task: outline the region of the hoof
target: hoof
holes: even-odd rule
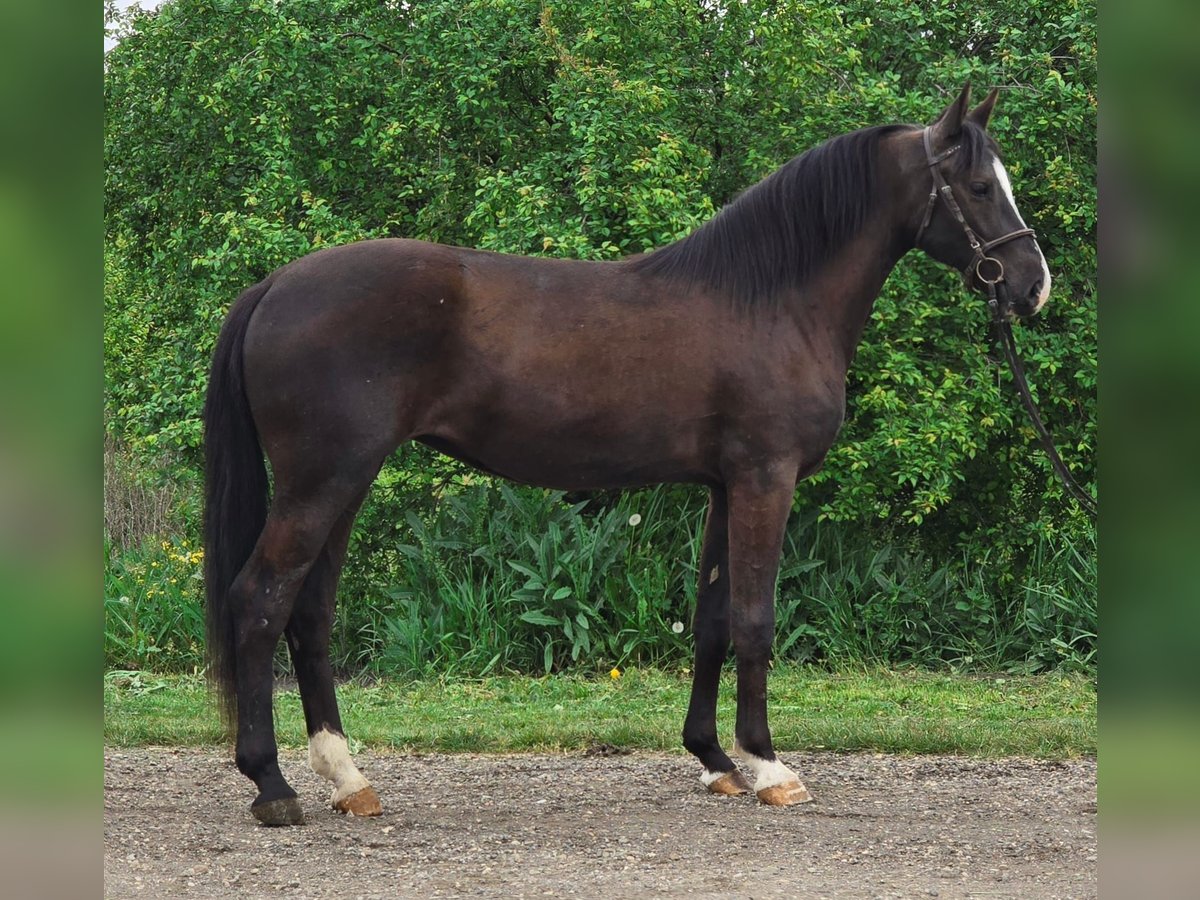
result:
[[[756,792],[758,799],[765,804],[775,806],[786,806],[810,802],[813,798],[803,783],[798,780],[793,780],[779,785],[761,789]]]
[[[355,816],[370,817],[382,815],[382,805],[374,789],[369,786],[335,802],[334,807],[337,811]]]
[[[262,802],[252,805],[251,812],[260,823],[266,826],[292,826],[304,824],[304,817],[300,801],[295,797],[289,797]]]
[[[750,785],[741,772],[736,770],[725,773],[719,778],[706,786],[710,792],[718,795],[729,796],[744,794],[751,791]]]

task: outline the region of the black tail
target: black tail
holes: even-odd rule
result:
[[[214,353],[203,414],[206,473],[204,524],[204,552],[206,591],[207,670],[209,683],[218,695],[227,725],[236,721],[236,654],[235,613],[229,601],[230,587],[251,554],[266,521],[268,498],[268,479],[254,420],[243,387],[243,345],[248,322],[271,282],[267,279],[244,291],[232,307],[221,330]]]

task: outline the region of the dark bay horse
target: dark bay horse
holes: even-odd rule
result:
[[[251,812],[266,825],[302,823],[301,804],[278,766],[272,711],[273,651],[285,635],[299,682],[313,769],[332,783],[335,808],[360,815],[379,815],[380,800],[350,758],[337,705],[328,651],[336,588],[355,514],[386,457],[405,441],[418,440],[482,470],[520,482],[566,490],[623,488],[667,482],[698,483],[710,490],[696,612],[694,682],[682,740],[703,766],[702,782],[715,794],[754,792],[765,804],[786,805],[811,799],[803,784],[773,751],[767,719],[766,682],[774,628],[774,590],[784,531],[797,481],[819,468],[843,421],[846,374],[875,298],[896,262],[914,246],[959,271],[974,289],[997,283],[1004,313],[1032,316],[1049,295],[1050,275],[1033,233],[1021,221],[995,144],[985,131],[997,91],[971,110],[967,86],[932,125],[873,127],[833,138],[793,160],[746,192],[689,237],[649,254],[604,263],[516,257],[401,239],[359,242],[310,254],[270,274],[236,300],[219,335],[204,412],[207,473],[205,529],[209,671],[237,725],[236,765],[260,790]],[[719,743],[715,720],[719,672],[732,644],[738,669],[734,752],[754,777],[752,786]],[[274,472],[270,492],[263,454]]]

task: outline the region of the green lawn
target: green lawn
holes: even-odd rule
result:
[[[832,673],[783,666],[772,673],[769,690],[772,729],[777,749],[872,750],[906,753],[953,753],[984,756],[1013,755],[1053,758],[1095,755],[1097,736],[1095,683],[1084,676],[990,677],[883,671]],[[407,683],[343,684],[339,689],[342,716],[354,746],[392,749],[491,752],[577,749],[601,742],[623,747],[678,751],[690,681],[683,673],[631,669],[621,676],[491,677],[486,679]],[[105,740],[107,745],[219,745],[225,741],[216,710],[198,677],[112,672],[105,677]],[[302,747],[306,741],[298,694],[294,688],[276,693],[276,724],[281,746]],[[718,724],[724,740],[731,736],[734,714],[732,673],[723,682]]]

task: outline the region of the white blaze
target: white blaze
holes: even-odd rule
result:
[[[327,729],[323,729],[309,737],[309,763],[314,772],[333,783],[334,787],[331,802],[336,803],[369,786],[368,782],[354,764],[350,755],[346,738]]]
[[[1010,180],[998,157],[993,157],[993,168],[997,179],[1022,229],[1028,227],[1018,211]],[[1044,255],[1038,246],[1038,252],[1041,259],[1043,270],[1042,288],[1038,296],[1034,311],[1039,311],[1049,297],[1051,283],[1051,276]]]

